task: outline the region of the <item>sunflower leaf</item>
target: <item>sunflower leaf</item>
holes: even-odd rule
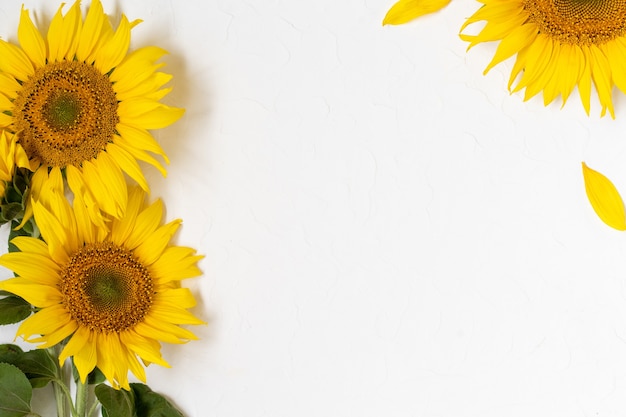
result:
[[[40,349],[35,349],[24,353],[15,365],[19,367],[22,370],[29,380],[33,388],[40,388],[45,386],[51,381],[56,379],[59,372],[59,368],[57,362],[50,356],[46,350]]]
[[[137,417],[183,417],[183,414],[161,395],[151,390],[147,385],[139,383],[131,383],[130,386],[135,395]]]
[[[127,391],[122,389],[116,390],[105,384],[100,384],[95,387],[95,394],[102,406],[102,413],[103,417],[138,417],[135,410],[135,399],[132,391]]]
[[[24,352],[19,346],[12,344],[0,344],[0,363],[8,363],[14,365],[18,363],[19,359]]]
[[[7,363],[0,363],[0,417],[21,417],[26,416],[31,413],[30,403],[32,396],[32,388],[23,372],[15,366]]]
[[[32,310],[30,304],[20,297],[13,295],[11,295],[0,299],[0,325],[14,324],[19,322],[30,316]]]

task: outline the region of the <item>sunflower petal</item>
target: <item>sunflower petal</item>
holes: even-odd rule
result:
[[[626,230],[626,215],[623,201],[619,193],[611,181],[602,174],[590,168],[583,162],[582,165],[586,194],[595,212],[605,224],[615,229],[622,231]]]
[[[421,16],[435,12],[441,9],[450,3],[450,0],[400,0],[392,6],[383,20],[383,25],[391,24],[392,25],[397,25],[406,23]]]
[[[41,34],[32,22],[28,11],[22,4],[21,16],[18,31],[18,39],[24,51],[31,61],[36,67],[41,67],[45,65],[46,59],[46,44]]]

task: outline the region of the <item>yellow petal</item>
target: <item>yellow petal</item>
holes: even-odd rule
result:
[[[162,357],[160,351],[160,346],[159,342],[152,338],[142,336],[133,330],[127,330],[129,331],[120,332],[120,340],[127,348],[135,353],[145,360],[169,368],[170,366]]]
[[[162,201],[159,199],[137,215],[133,230],[124,243],[124,245],[127,249],[131,250],[135,248],[145,241],[160,225],[164,209]]]
[[[18,47],[5,41],[0,39],[0,55],[2,58],[0,61],[0,70],[9,74],[17,80],[24,81],[35,72],[33,66],[27,55]]]
[[[131,28],[139,22],[129,22],[125,15],[122,15],[121,21],[114,35],[109,40],[95,55],[94,66],[104,74],[108,73],[109,71],[120,63],[127,53],[130,43],[130,34]]]
[[[127,204],[125,215],[118,219],[113,219],[111,226],[111,239],[115,244],[120,245],[124,244],[128,237],[132,232],[135,226],[137,216],[143,204],[145,195],[141,188],[131,186],[129,189],[128,203]]]
[[[196,265],[198,261],[204,257],[200,255],[195,255],[196,251],[192,248],[172,246],[166,249],[155,263],[151,267],[160,282],[167,283],[165,282],[176,281],[201,275],[202,273]]]
[[[139,257],[144,265],[150,265],[156,261],[160,256],[169,243],[172,237],[182,222],[182,220],[175,220],[167,224],[158,228],[152,233],[140,244],[134,249],[134,254]]]
[[[102,3],[98,0],[92,1],[86,16],[80,35],[76,52],[76,56],[79,61],[86,61],[88,56],[92,53],[93,49],[96,45],[102,31],[103,25],[107,20],[103,10]],[[93,62],[86,62],[90,64]]]
[[[18,330],[18,334],[23,335],[26,339],[35,334],[48,334],[58,330],[71,321],[71,318],[66,309],[62,305],[58,304],[41,310],[28,318],[21,324]]]
[[[383,25],[389,24],[396,25],[406,23],[418,17],[438,11],[450,3],[450,0],[400,0],[388,11],[383,21]]]
[[[78,371],[81,381],[84,383],[89,373],[95,368],[97,360],[97,353],[96,346],[93,334],[85,327],[79,327],[72,336],[59,356],[59,360],[61,364],[69,357],[73,357],[74,363]]]
[[[107,145],[107,152],[121,169],[140,185],[143,190],[147,192],[150,190],[147,182],[136,159],[132,157],[132,155],[115,143],[111,143]]]
[[[0,258],[0,265],[10,269],[17,275],[28,279],[39,284],[54,286],[58,281],[60,268],[47,254],[43,255],[34,253],[14,252],[3,254]],[[29,239],[36,240],[34,237]]]
[[[10,292],[23,298],[31,304],[37,307],[49,307],[61,303],[62,299],[61,293],[54,287],[47,285],[41,285],[22,278],[13,278],[0,282],[0,289]]]
[[[46,53],[46,47],[44,39],[31,20],[28,10],[27,11],[22,4],[21,16],[18,31],[18,39],[24,51],[30,59],[37,67],[41,67],[45,65]]]
[[[610,180],[600,173],[590,168],[583,162],[582,164],[586,193],[589,200],[593,208],[602,221],[611,227],[621,231],[626,230],[626,215],[623,201],[617,190]]]
[[[140,98],[136,98],[123,101],[118,104],[118,111],[121,123],[136,127],[142,129],[158,129],[163,128],[172,124],[178,120],[184,114],[185,110],[180,108],[171,107],[156,101]]]

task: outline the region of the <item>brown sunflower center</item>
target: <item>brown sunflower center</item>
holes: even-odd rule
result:
[[[142,321],[151,306],[154,292],[152,279],[148,270],[129,251],[110,242],[88,244],[73,255],[61,274],[60,290],[64,298],[64,303],[70,314],[80,325],[99,332],[119,332],[130,328]]]
[[[523,0],[523,6],[530,16],[528,20],[538,26],[539,31],[562,43],[577,45],[588,45],[592,44],[599,45],[624,35],[626,31],[626,0]]]
[[[112,139],[119,119],[117,111],[118,106],[116,96],[108,77],[102,74],[92,66],[81,62],[72,61],[52,63],[40,68],[23,84],[14,104],[14,113],[15,127],[20,135],[19,140],[30,159],[37,159],[47,166],[64,167],[70,165],[79,166],[82,162],[96,157]]]

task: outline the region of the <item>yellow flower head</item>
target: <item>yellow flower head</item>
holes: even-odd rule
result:
[[[602,116],[608,110],[614,118],[612,91],[614,85],[626,93],[626,0],[478,0],[484,5],[462,25],[462,33],[470,24],[485,21],[485,25],[477,35],[461,34],[463,40],[470,42],[468,49],[481,42],[500,41],[493,59],[486,68],[485,73],[497,64],[516,54],[516,59],[509,81],[509,90],[516,82],[513,92],[525,89],[524,101],[543,91],[544,105],[549,104],[560,95],[564,104],[575,87],[577,87],[585,110],[589,114],[592,81],[595,86],[602,109]]]
[[[191,248],[170,246],[170,240],[180,224],[179,220],[162,225],[163,206],[159,199],[151,205],[145,205],[145,192],[136,186],[129,188],[127,211],[120,219],[112,219],[102,227],[91,221],[79,194],[72,207],[59,192],[47,192],[45,201],[33,202],[34,217],[43,238],[18,237],[11,240],[21,251],[0,255],[0,264],[14,271],[17,277],[0,282],[0,288],[22,297],[39,310],[20,324],[18,332],[24,339],[45,348],[64,343],[59,359],[61,363],[71,356],[83,382],[96,365],[115,388],[129,389],[128,370],[145,383],[145,371],[140,361],[168,366],[160,354],[160,342],[179,343],[196,338],[193,333],[179,326],[187,324],[199,324],[203,322],[186,310],[195,305],[195,300],[189,289],[180,287],[180,281],[200,274],[197,263],[200,258]],[[61,182],[61,178],[52,177],[50,182]]]
[[[34,25],[27,10],[22,8],[18,32],[19,46],[0,39],[0,127],[15,132],[30,161],[41,171],[65,170],[71,191],[83,195],[84,200],[112,216],[119,217],[124,211],[127,201],[125,173],[147,191],[148,185],[137,161],[142,160],[154,165],[165,175],[165,168],[152,156],[156,153],[168,161],[162,149],[147,130],[168,126],[181,117],[184,110],[167,106],[159,102],[171,89],[163,87],[172,77],[157,70],[162,66],[155,62],[167,52],[157,47],[143,47],[129,54],[130,31],[139,21],[130,22],[123,14],[117,29],[113,28],[99,0],[93,0],[84,18],[77,0],[64,16],[60,7],[53,18],[45,37]],[[33,186],[33,193],[36,197],[40,191]],[[33,212],[27,208],[27,218]]]
[[[5,194],[7,183],[12,181],[15,172],[17,168],[30,168],[30,162],[22,146],[18,143],[15,135],[2,131],[0,134],[0,199]]]

